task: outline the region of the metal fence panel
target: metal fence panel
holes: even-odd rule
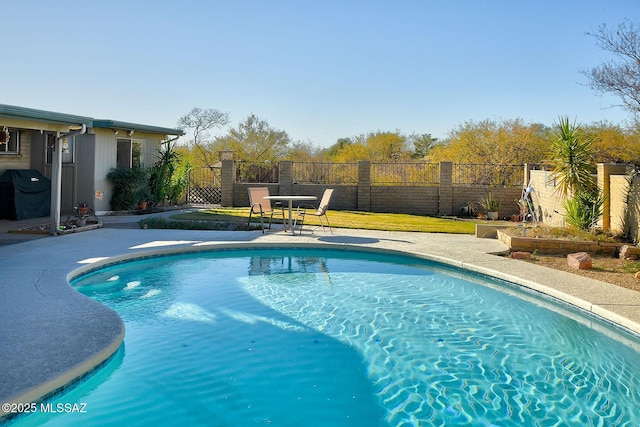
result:
[[[279,182],[279,163],[258,163],[243,161],[236,161],[236,182],[241,183],[275,183]]]
[[[390,185],[439,184],[439,175],[440,173],[439,164],[435,163],[413,162],[396,162],[392,163],[371,163],[371,181],[372,185]]]
[[[197,204],[221,204],[221,169],[209,167],[193,168],[189,174],[189,184],[187,194],[187,202]]]
[[[292,179],[294,183],[301,184],[326,184],[330,185],[347,184],[354,184],[358,182],[358,163],[340,163],[318,162],[293,162],[292,167]]]
[[[502,165],[498,164],[494,165],[482,164],[452,164],[452,181],[453,185],[471,185],[494,186],[522,186],[524,178],[524,170],[523,165]]]

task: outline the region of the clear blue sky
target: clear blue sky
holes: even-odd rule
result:
[[[308,0],[146,1],[136,0],[82,1],[6,0],[2,1],[0,49],[1,103],[81,115],[169,127],[193,107],[213,108],[229,113],[233,127],[252,113],[294,139],[323,147],[333,145],[338,139],[380,130],[429,134],[442,139],[464,121],[516,119],[553,125],[561,114],[586,124],[602,120],[624,125],[630,114],[610,106],[618,101],[612,96],[599,97],[586,85],[586,77],[582,73],[609,58],[586,33],[595,31],[600,24],[615,26],[627,18],[637,21],[640,16],[640,0],[511,0],[507,1],[457,0],[390,1]]]

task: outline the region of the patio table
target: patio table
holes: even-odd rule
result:
[[[293,201],[313,201],[317,200],[317,196],[293,195],[272,195],[264,197],[264,199],[282,201],[288,202],[288,222],[285,218],[284,225],[284,231],[287,232],[287,221],[292,234],[294,234],[292,218]]]

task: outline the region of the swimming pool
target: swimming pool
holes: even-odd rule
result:
[[[73,283],[81,291],[115,309],[126,322],[125,344],[104,367],[50,403],[85,403],[86,413],[36,414],[15,420],[15,425],[128,425],[140,420],[161,425],[385,426],[444,425],[639,425],[640,371],[636,339],[558,304],[521,292],[511,285],[417,258],[368,253],[296,248],[230,250],[152,258],[110,266],[76,278]]]

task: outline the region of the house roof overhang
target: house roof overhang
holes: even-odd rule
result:
[[[103,128],[117,130],[140,132],[169,135],[183,136],[185,133],[182,129],[178,129],[154,126],[119,121],[102,119],[104,120],[93,120],[91,126],[95,128]]]
[[[90,117],[67,114],[22,107],[3,104],[0,104],[0,117],[10,119],[31,120],[48,123],[67,125],[81,125],[83,124],[89,126],[93,119]]]
[[[95,119],[91,117],[74,115],[10,105],[0,104],[0,118],[14,119],[19,120],[28,120],[59,125],[68,125],[72,126],[85,125],[89,127],[141,132],[166,135],[182,136],[186,133],[181,129],[177,129],[148,125],[118,121],[106,119]]]

